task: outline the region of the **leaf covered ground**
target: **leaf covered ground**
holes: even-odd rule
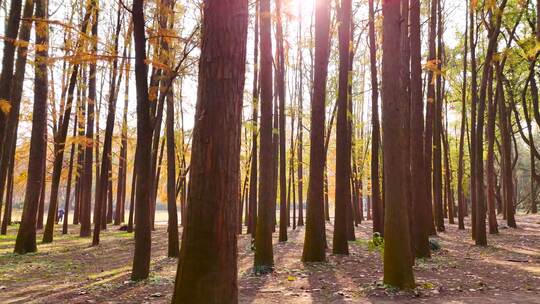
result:
[[[323,264],[304,264],[300,262],[304,230],[289,231],[289,242],[280,244],[274,239],[275,272],[271,275],[257,276],[252,273],[253,256],[250,238],[245,235],[239,236],[239,285],[240,303],[473,303],[540,303],[540,216],[517,216],[519,229],[505,229],[501,219],[500,235],[488,236],[490,245],[485,248],[476,247],[470,239],[469,230],[459,232],[456,225],[447,226],[447,231],[436,237],[443,248],[430,259],[418,261],[414,271],[418,287],[414,291],[400,292],[382,285],[382,272],[381,249],[370,243],[371,233],[371,222],[366,222],[356,228],[357,241],[350,243],[350,256],[333,256],[328,250],[328,262]],[[12,253],[17,226],[11,227],[7,236],[0,236],[0,303],[170,303],[176,269],[176,259],[166,258],[167,246],[166,225],[158,225],[153,234],[151,276],[148,280],[140,282],[129,281],[134,242],[131,234],[119,231],[117,226],[103,232],[101,246],[90,247],[91,239],[78,237],[77,226],[70,226],[70,234],[62,236],[58,230],[53,244],[38,244],[38,253],[21,256]],[[327,224],[327,240],[331,241],[332,231],[331,224]]]

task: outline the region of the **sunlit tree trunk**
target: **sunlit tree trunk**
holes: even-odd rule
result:
[[[348,255],[347,218],[348,210],[348,206],[351,202],[351,151],[348,136],[350,136],[348,123],[349,117],[349,99],[348,92],[349,80],[350,32],[352,9],[351,0],[342,0],[338,9],[339,21],[339,62],[338,107],[336,133],[337,138],[336,151],[336,170],[335,211],[335,215],[333,239],[333,253]]]
[[[193,138],[187,213],[173,298],[171,303],[236,303],[238,299],[237,266],[237,236],[236,232],[237,218],[238,184],[235,179],[239,178],[240,146],[240,129],[244,88],[247,32],[248,20],[248,2],[244,0],[209,1],[203,10],[203,23],[201,39],[201,58],[199,66],[199,84],[195,124]],[[267,11],[268,7],[262,1],[261,6],[262,12]],[[262,24],[269,27],[269,19],[265,18]],[[216,212],[207,212],[209,207]]]
[[[56,218],[58,202],[58,195],[60,180],[64,158],[65,144],[70,120],[73,101],[73,97],[79,69],[79,65],[75,65],[71,74],[69,86],[67,94],[68,94],[67,100],[64,111],[60,119],[58,126],[59,127],[54,135],[54,151],[53,172],[51,186],[49,205],[46,224],[43,237],[43,243],[49,243],[53,241],[53,235],[54,225],[56,222]]]
[[[17,36],[19,33],[19,28],[21,24],[21,13],[23,1],[12,0],[10,3],[9,15],[6,20],[4,37],[3,42],[4,46],[3,48],[2,67],[0,77],[0,101],[9,103],[10,107],[13,108],[13,100],[10,100],[11,89],[14,71],[14,66]],[[3,146],[8,145],[9,141],[5,139],[10,137],[5,136],[6,128],[10,114],[8,112],[0,111],[0,142]],[[3,171],[3,166],[0,178],[0,212],[1,210],[6,175]],[[33,0],[27,0],[24,7],[33,12]],[[7,159],[4,161],[3,159],[8,157],[4,149],[0,150],[1,162],[7,164]],[[28,41],[28,36],[26,39],[21,34],[19,37],[19,41]],[[9,152],[12,150],[6,150]]]
[[[86,141],[84,147],[84,162],[83,175],[81,179],[81,191],[80,222],[81,222],[80,233],[80,237],[89,237],[91,234],[91,207],[93,171],[93,159],[94,137],[95,105],[97,94],[97,88],[96,77],[97,75],[96,62],[91,62],[89,68],[88,89],[86,125]],[[92,11],[92,35],[93,39],[91,48],[93,53],[97,53],[98,16],[99,7],[98,6],[98,0],[91,0],[87,9]]]
[[[260,77],[260,112],[260,147],[259,162],[260,176],[265,178],[259,178],[258,208],[255,241],[255,254],[254,263],[255,271],[260,272],[266,272],[271,270],[273,266],[272,229],[275,215],[273,214],[275,201],[272,200],[273,194],[273,175],[274,169],[272,131],[272,101],[273,97],[272,93],[273,89],[272,80],[272,55],[271,32],[270,0],[260,0],[260,50],[261,54]]]
[[[280,216],[279,241],[283,242],[287,241],[287,201],[286,196],[287,192],[286,183],[286,140],[287,142],[286,133],[285,100],[285,55],[283,43],[282,4],[282,0],[276,0],[276,17],[277,15],[276,26],[277,72],[277,93],[279,101],[279,172]]]
[[[154,178],[151,165],[152,153],[152,139],[153,133],[152,120],[150,116],[150,103],[148,89],[148,68],[146,60],[146,47],[144,5],[144,0],[135,0],[133,3],[132,20],[134,29],[133,33],[135,52],[135,66],[137,106],[137,139],[136,156],[137,160],[135,169],[137,177],[135,187],[132,191],[136,191],[135,202],[135,246],[132,273],[130,277],[134,280],[140,280],[148,278],[150,265],[151,241],[151,200],[153,196],[153,185],[151,182]]]
[[[70,151],[70,157],[68,171],[68,178],[66,184],[65,202],[64,209],[65,210],[62,229],[62,234],[68,234],[69,213],[71,201],[71,191],[73,175],[73,171],[75,158],[76,144],[72,143]],[[75,138],[77,134],[78,118],[77,112],[74,116],[73,131],[73,138]],[[76,106],[78,107],[78,103]]]
[[[299,48],[298,53],[299,78],[298,107],[298,149],[297,153],[298,165],[297,171],[298,187],[298,226],[304,226],[304,189],[303,170],[304,166],[303,161],[303,154],[304,150],[303,145],[303,137],[304,133],[303,116],[304,115],[303,108],[304,77],[303,56],[301,48]],[[302,1],[299,1],[298,15],[298,43],[301,44],[303,39],[302,32]]]
[[[310,150],[310,170],[308,192],[307,220],[302,260],[305,262],[322,262],[326,260],[325,251],[326,245],[325,230],[324,193],[325,141],[325,112],[326,84],[328,71],[330,28],[330,2],[322,0],[317,0],[315,11],[315,48],[313,92],[311,103]]]
[[[0,76],[0,101],[5,102],[9,101],[9,112],[0,111],[0,143],[3,143],[0,147],[0,208],[1,210],[5,191],[6,180],[9,163],[10,154],[13,150],[12,146],[16,143],[12,139],[17,137],[17,132],[23,87],[27,58],[28,44],[23,42],[29,42],[32,27],[32,23],[31,19],[34,12],[34,0],[26,0],[24,6],[22,16],[24,21],[20,24],[20,8],[12,7],[6,30],[6,38],[4,41],[4,55],[2,63],[2,73]],[[15,71],[13,74],[13,60],[15,49],[15,44],[9,42],[16,40],[20,41],[17,51],[17,58],[15,62]],[[21,1],[12,1],[12,3]]]
[[[41,29],[36,34],[36,45],[40,46],[36,51],[35,63],[36,61],[34,87],[34,100],[29,162],[25,197],[22,217],[15,245],[15,253],[22,254],[37,251],[36,240],[36,213],[39,201],[40,192],[35,189],[41,189],[44,183],[44,179],[42,173],[45,163],[46,147],[47,117],[48,89],[48,71],[47,64],[48,56],[49,28],[48,24],[45,20],[48,16],[47,0],[37,0],[35,8],[35,17],[41,21],[36,21],[36,28]]]

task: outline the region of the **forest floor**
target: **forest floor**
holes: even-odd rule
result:
[[[304,230],[289,231],[289,242],[278,244],[276,238],[274,247],[275,273],[265,276],[255,276],[252,272],[253,255],[249,237],[245,235],[240,236],[238,246],[240,303],[476,303],[540,303],[540,216],[517,216],[518,229],[505,229],[501,227],[499,235],[488,236],[489,246],[484,248],[475,247],[469,236],[470,230],[458,231],[456,225],[447,225],[447,232],[441,233],[437,238],[442,247],[431,259],[419,261],[415,267],[415,275],[418,288],[412,291],[400,292],[386,288],[382,284],[381,251],[368,245],[371,234],[371,222],[365,222],[356,229],[357,242],[350,242],[350,256],[333,256],[328,250],[328,263],[307,265],[300,262]],[[0,237],[0,303],[169,303],[172,293],[177,261],[166,257],[167,245],[166,225],[160,223],[152,236],[152,261],[150,278],[142,282],[129,281],[134,243],[132,235],[112,227],[102,233],[101,244],[97,247],[90,247],[91,239],[78,237],[78,228],[70,225],[70,233],[63,237],[58,230],[53,244],[38,244],[38,253],[21,256],[12,253],[15,240],[16,227],[10,227],[8,235]],[[332,241],[331,225],[327,224],[327,240]]]

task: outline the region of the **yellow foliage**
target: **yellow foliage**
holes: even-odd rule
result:
[[[4,114],[8,114],[9,113],[11,109],[11,105],[9,101],[2,99],[0,99],[0,111],[4,113]]]

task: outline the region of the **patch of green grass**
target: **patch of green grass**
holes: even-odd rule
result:
[[[7,235],[0,235],[0,241],[9,240],[16,240],[17,235],[15,234],[9,234]]]
[[[155,275],[151,275],[148,280],[149,284],[154,285],[163,285],[175,283],[173,278],[165,277]]]
[[[94,280],[100,278],[110,277],[114,276],[128,272],[131,268],[130,266],[122,266],[124,267],[115,268],[108,271],[105,271],[89,275],[88,278]]]
[[[372,239],[366,240],[357,240],[356,243],[360,244],[358,245],[366,246],[369,251],[379,251],[383,256],[384,254],[384,238],[382,237],[377,233],[375,233]]]
[[[118,233],[114,233],[112,236],[112,237],[117,238],[125,238],[130,239],[134,238],[134,233],[132,233],[121,231],[123,232]]]

